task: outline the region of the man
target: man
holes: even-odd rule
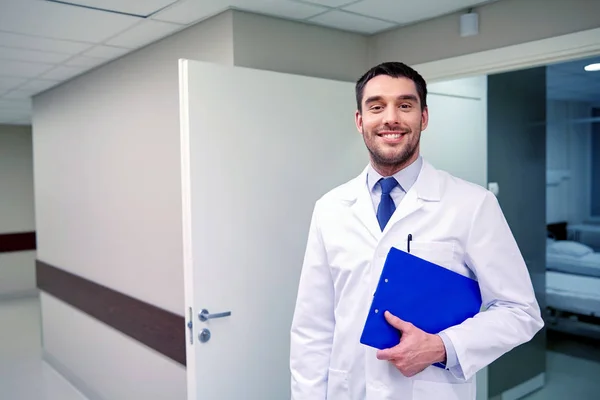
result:
[[[317,201],[312,218],[291,332],[292,399],[329,399],[340,400],[389,399],[416,400],[475,399],[475,374],[505,353],[532,338],[542,328],[543,323],[526,266],[495,197],[485,189],[437,170],[419,155],[420,137],[428,122],[426,81],[415,71],[402,63],[392,62],[378,65],[367,72],[356,84],[356,123],[370,156],[370,163],[360,176],[331,191]],[[429,334],[385,311],[385,320],[403,334],[399,344],[389,349],[379,350],[361,344],[360,339],[366,318],[388,251],[392,246],[405,251],[408,234],[412,237],[410,248],[412,254],[479,281],[484,310],[472,318],[436,334]],[[439,293],[441,302],[445,293]]]

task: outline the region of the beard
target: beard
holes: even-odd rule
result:
[[[362,130],[364,142],[370,154],[373,163],[379,166],[387,168],[397,168],[405,166],[414,156],[419,148],[422,124],[419,124],[417,130],[393,129],[386,127],[376,129],[371,132],[365,133],[364,126]],[[397,151],[390,154],[377,146],[372,139],[374,139],[380,131],[396,131],[401,132],[406,135],[412,134],[413,136],[409,138],[409,141]]]

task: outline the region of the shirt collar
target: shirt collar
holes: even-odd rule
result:
[[[413,163],[393,175],[405,193],[409,191],[416,181],[422,168],[423,161],[420,155]],[[367,182],[369,190],[372,191],[379,180],[383,178],[369,163],[367,174]]]

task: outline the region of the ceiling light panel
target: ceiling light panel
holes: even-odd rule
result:
[[[148,16],[162,9],[177,1],[175,0],[46,0],[52,2],[67,3],[72,5],[98,9],[139,16]]]
[[[43,1],[28,1],[0,0],[0,25],[2,31],[25,34],[33,36],[41,36],[54,39],[72,40],[81,42],[98,43],[132,26],[141,20],[140,18],[68,5]]]
[[[593,63],[585,66],[584,69],[585,71],[592,72],[600,71],[600,63]]]
[[[548,70],[565,72],[569,72],[575,74],[579,74],[583,71],[585,66],[594,63],[600,63],[600,57],[589,57],[591,58],[581,59],[555,64],[548,66]]]

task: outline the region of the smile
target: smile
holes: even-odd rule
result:
[[[388,139],[399,139],[406,133],[401,132],[397,132],[395,131],[393,132],[381,132],[377,134],[379,136]]]

